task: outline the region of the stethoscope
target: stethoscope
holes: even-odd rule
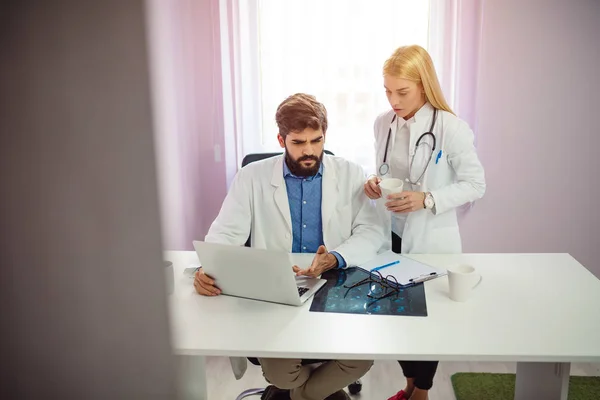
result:
[[[413,185],[420,185],[420,180],[424,175],[430,163],[436,148],[436,138],[433,132],[437,117],[437,109],[434,109],[432,122],[428,132],[423,133],[418,139],[415,145],[415,152],[412,157],[409,167],[409,175],[406,181]],[[424,169],[416,181],[411,180],[412,172],[412,168],[417,150],[423,139],[428,136],[432,136],[432,141],[431,152]],[[389,147],[392,130],[392,124],[395,122],[396,116],[395,114],[392,120],[388,133],[383,161],[379,168],[379,175],[383,176],[388,173],[390,168],[387,162],[388,151]],[[427,141],[422,144],[428,145]]]

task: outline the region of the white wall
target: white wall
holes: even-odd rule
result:
[[[596,0],[542,1],[497,0],[485,2],[484,7],[480,75],[477,103],[478,109],[478,149],[487,174],[488,190],[484,199],[477,203],[462,225],[465,248],[469,252],[569,252],[600,278],[600,213],[598,209],[600,177],[600,129],[599,125],[600,65],[600,2]]]
[[[93,3],[74,0],[37,1],[16,0],[0,2],[0,247],[0,356],[0,399],[176,399],[161,248],[146,44],[144,0],[105,0]]]

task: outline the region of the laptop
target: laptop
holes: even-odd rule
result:
[[[302,305],[310,298],[327,282],[323,279],[302,277],[296,277],[292,269],[292,265],[298,265],[301,269],[309,266],[314,258],[313,254],[300,254],[266,250],[247,247],[218,244],[194,240],[193,244],[204,272],[216,280],[216,286],[226,295],[283,304],[298,306]]]

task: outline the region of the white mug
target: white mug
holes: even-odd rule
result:
[[[389,195],[402,192],[404,183],[403,180],[396,178],[387,178],[380,181],[379,186],[381,190],[383,199],[387,199]]]
[[[464,302],[468,300],[472,292],[482,281],[482,276],[476,272],[473,266],[463,264],[448,268],[449,296],[452,300],[459,302]]]

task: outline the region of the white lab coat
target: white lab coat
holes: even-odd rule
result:
[[[205,241],[243,246],[250,234],[252,247],[292,252],[292,222],[283,171],[283,155],[249,164],[238,172],[223,203],[220,213],[211,226]],[[378,219],[377,212],[363,191],[365,176],[361,167],[342,158],[326,155],[323,159],[322,198],[322,216],[323,240],[328,251],[336,251],[343,257],[348,266],[356,266],[374,258],[385,242],[384,231]]]
[[[292,252],[292,227],[290,211],[283,171],[283,156],[278,156],[250,164],[240,170],[236,176],[223,203],[220,213],[211,226],[204,241],[243,246],[251,233],[251,247]],[[328,250],[338,252],[344,259],[347,266],[359,265],[373,258],[384,247],[385,236],[375,208],[364,193],[363,187],[365,178],[362,167],[336,156],[324,155],[323,162],[322,193],[322,222],[324,243]],[[231,366],[236,379],[241,379],[247,368],[246,358],[230,357]]]
[[[431,192],[435,202],[435,212],[423,209],[408,214],[402,237],[402,253],[448,254],[463,252],[456,211],[457,207],[470,203],[482,197],[486,187],[483,167],[478,158],[474,145],[474,135],[467,123],[450,113],[438,110],[436,123],[433,131],[437,141],[435,152],[420,185],[412,187],[413,191]],[[377,172],[383,161],[387,137],[394,114],[392,109],[377,117],[374,125]],[[434,108],[427,102],[415,115],[415,122],[410,125],[409,157],[415,154],[415,144],[419,137],[430,129]],[[377,199],[377,209],[386,232],[391,232],[391,213],[384,208],[385,199]],[[414,161],[412,179],[416,179],[425,166],[429,152],[419,151]],[[393,126],[389,152],[393,151],[394,129]],[[436,160],[439,150],[443,154],[436,165]],[[405,182],[405,190],[411,190],[410,184]]]

